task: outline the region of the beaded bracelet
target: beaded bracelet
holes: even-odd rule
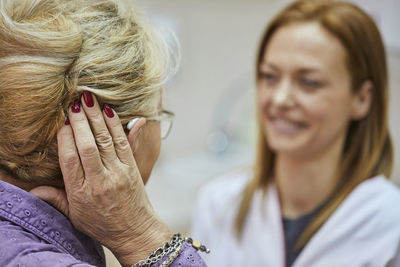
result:
[[[167,267],[179,256],[182,251],[182,243],[178,248],[177,250],[176,250],[171,253],[169,258],[160,265],[160,267]]]
[[[194,240],[189,237],[183,239],[179,233],[173,235],[172,239],[161,247],[158,248],[152,253],[144,260],[140,261],[131,267],[145,267],[150,266],[158,262],[162,259],[167,255],[170,254],[169,258],[160,265],[160,267],[167,267],[179,256],[182,251],[183,242],[187,242],[194,248],[203,252],[210,253],[210,250],[205,247],[200,241]]]
[[[183,245],[183,240],[180,235],[181,234],[174,234],[171,240],[172,241],[167,242],[161,247],[158,248],[152,253],[144,260],[140,261],[131,267],[140,267],[151,266],[151,265],[156,263],[162,259],[164,257],[173,251],[175,251],[182,243]]]
[[[183,240],[190,244],[193,245],[191,246],[197,250],[201,250],[199,251],[204,252],[208,254],[210,253],[210,249],[206,248],[206,246],[201,243],[201,242],[197,240],[193,240],[192,238],[188,237],[187,237]]]

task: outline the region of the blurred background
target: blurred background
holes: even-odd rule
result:
[[[216,176],[235,169],[251,165],[253,159],[256,132],[254,67],[255,57],[260,37],[271,17],[291,1],[287,0],[206,0],[199,1],[189,0],[131,0],[150,17],[150,21],[163,31],[168,28],[176,34],[181,46],[181,65],[179,71],[167,85],[164,100],[164,108],[173,111],[176,115],[173,128],[168,138],[164,140],[161,154],[147,187],[148,193],[155,209],[165,222],[176,232],[189,233],[191,216],[198,189],[205,183]],[[353,0],[374,17],[383,35],[387,49],[390,77],[390,127],[395,146],[395,168],[393,179],[400,186],[400,18],[397,13],[400,9],[400,0]],[[120,266],[107,251],[108,266]]]

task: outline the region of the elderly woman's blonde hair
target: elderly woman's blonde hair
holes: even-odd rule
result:
[[[171,69],[170,49],[149,24],[145,23],[139,14],[126,3],[106,0],[1,0],[0,5],[0,169],[18,180],[38,184],[62,185],[61,171],[58,164],[56,134],[59,129],[64,123],[69,105],[86,90],[96,95],[100,103],[109,103],[120,116],[122,123],[126,123],[134,116],[153,116],[157,111],[157,103],[160,99],[160,90]]]

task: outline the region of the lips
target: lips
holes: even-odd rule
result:
[[[271,127],[276,133],[280,134],[289,135],[293,135],[298,133],[308,127],[305,123],[297,121],[282,117],[270,117],[268,123],[270,128]]]

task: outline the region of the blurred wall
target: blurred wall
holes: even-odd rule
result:
[[[190,0],[135,0],[159,27],[169,26],[174,30],[180,42],[182,58],[180,70],[172,81],[167,85],[164,106],[176,113],[173,129],[168,139],[163,142],[163,149],[159,161],[147,186],[148,193],[156,210],[174,231],[188,232],[192,206],[195,200],[197,190],[204,182],[228,170],[252,164],[255,132],[254,107],[254,83],[253,78],[255,54],[260,36],[270,18],[291,1],[265,0],[221,0],[217,1],[209,0],[198,1]],[[398,28],[400,20],[395,11],[400,9],[400,0],[359,0],[355,1],[372,14],[379,24],[389,50],[388,54],[391,77],[390,83],[391,87],[390,120],[396,151],[396,165],[395,172],[396,182],[400,183],[400,125],[399,121],[400,109],[400,32]],[[109,257],[109,266],[119,266]]]

